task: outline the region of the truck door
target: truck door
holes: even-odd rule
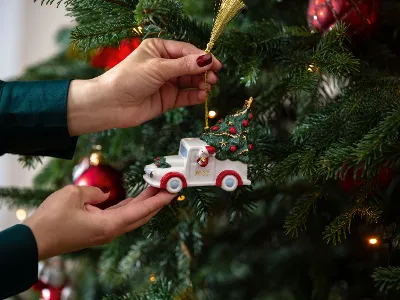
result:
[[[200,183],[198,185],[204,184],[207,185],[214,185],[216,180],[215,175],[215,157],[211,155],[208,158],[208,163],[205,167],[201,167],[197,162],[199,149],[191,149],[189,156],[190,173],[189,178],[190,182],[195,183],[193,184]]]

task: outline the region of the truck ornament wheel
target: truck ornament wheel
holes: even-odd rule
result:
[[[236,189],[238,185],[238,179],[233,175],[228,175],[224,177],[221,184],[221,188],[226,191],[230,191],[229,192],[236,190]]]
[[[183,187],[183,183],[181,179],[177,177],[172,177],[172,178],[168,180],[166,188],[168,192],[173,193],[177,193],[181,191]]]

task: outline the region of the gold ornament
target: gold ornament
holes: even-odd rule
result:
[[[244,2],[241,0],[221,0],[219,6],[218,11],[211,34],[211,37],[207,45],[205,52],[208,54],[210,54],[216,41],[217,41],[224,29],[227,25],[245,6]],[[208,92],[207,87],[205,90],[205,130],[209,130],[208,117],[209,113],[208,112]],[[205,88],[207,85],[207,72],[205,72],[204,78]]]
[[[227,141],[226,143],[223,139],[221,142],[218,142],[224,147],[228,146],[227,145]]]
[[[177,200],[180,201],[184,201],[185,200],[185,196],[183,195],[179,195],[181,196],[178,196]]]

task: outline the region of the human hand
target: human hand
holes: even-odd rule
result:
[[[88,81],[72,81],[68,101],[68,117],[69,129],[71,136],[94,132],[112,128],[123,128],[136,126],[154,118],[170,109],[203,103],[205,99],[205,89],[211,89],[211,85],[218,81],[216,73],[222,66],[221,62],[211,55],[207,55],[201,50],[190,44],[176,41],[157,39],[147,39],[129,56],[119,64],[107,72],[95,79]],[[204,82],[204,74],[208,70],[207,87]]]
[[[143,191],[138,197],[127,199],[112,207],[102,210],[94,206],[108,199],[110,193],[103,193],[99,188],[91,187],[70,185],[52,194],[41,204],[37,210],[25,223],[32,231],[35,237],[38,248],[39,260],[83,249],[89,247],[102,245],[110,242],[117,237],[125,233],[133,230],[145,224],[165,206],[171,202],[175,195],[150,187]]]

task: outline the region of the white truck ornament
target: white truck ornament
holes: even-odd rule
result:
[[[214,147],[210,146],[199,138],[185,138],[181,140],[179,154],[165,157],[166,163],[171,167],[160,167],[153,163],[145,167],[145,171],[144,180],[151,186],[167,190],[171,193],[179,193],[183,188],[201,186],[219,186],[226,191],[234,191],[238,186],[247,185],[251,185],[251,181],[247,178],[248,168],[247,164],[239,161],[223,160],[216,160]]]

